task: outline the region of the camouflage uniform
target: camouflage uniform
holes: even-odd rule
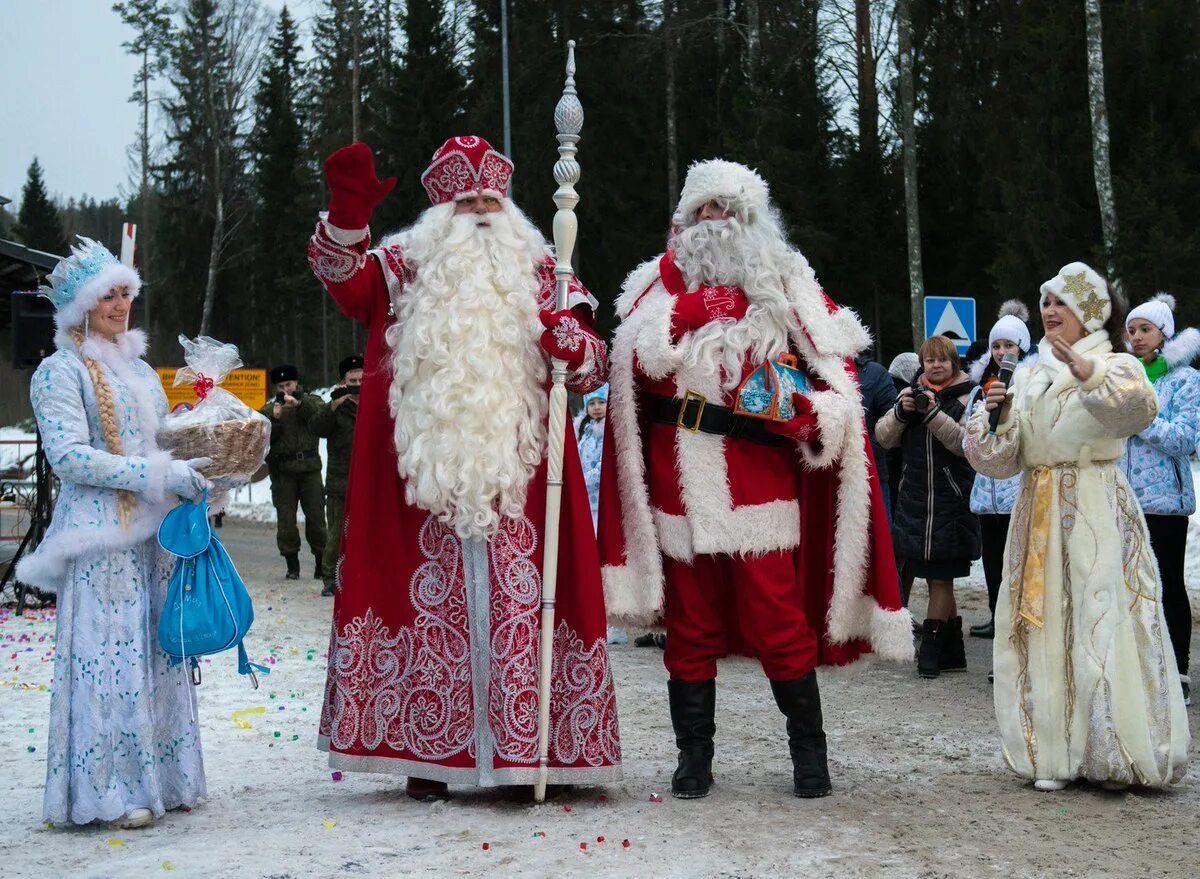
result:
[[[309,423],[310,428],[316,435],[327,439],[328,462],[325,489],[326,519],[329,531],[325,549],[323,568],[326,591],[331,591],[336,584],[337,571],[343,527],[346,491],[348,483],[351,451],[358,410],[357,395],[333,409],[331,404],[325,404]]]
[[[318,441],[309,424],[325,404],[320,398],[297,390],[295,395],[299,401],[299,406],[283,410],[277,419],[274,415],[274,399],[269,400],[260,411],[272,421],[271,443],[267,459],[272,488],[272,499],[277,515],[277,543],[280,554],[284,557],[298,555],[301,545],[296,513],[298,503],[303,510],[305,517],[305,536],[316,561],[317,575],[321,575],[321,565],[326,543],[326,526],[323,505],[324,497]]]

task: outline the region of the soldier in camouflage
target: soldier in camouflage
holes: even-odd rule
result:
[[[316,435],[327,439],[328,462],[325,487],[326,518],[328,533],[323,561],[324,585],[321,595],[330,596],[334,593],[344,520],[345,498],[348,481],[352,443],[358,412],[359,389],[362,383],[364,359],[359,355],[350,355],[338,364],[342,382],[333,390],[330,402],[324,405],[310,423],[310,427]]]

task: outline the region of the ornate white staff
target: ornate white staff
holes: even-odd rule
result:
[[[540,641],[539,720],[539,768],[535,789],[535,801],[544,802],[548,778],[551,684],[558,559],[559,530],[565,434],[567,417],[566,362],[554,358],[551,371],[552,383],[549,399],[547,488]],[[556,311],[567,310],[569,285],[574,273],[571,262],[577,234],[577,220],[574,209],[580,199],[574,187],[581,177],[581,169],[575,158],[584,116],[575,86],[574,40],[568,46],[564,91],[555,109],[554,116],[557,132],[559,158],[553,169],[554,179],[559,185],[553,197],[557,210],[553,221],[557,290]]]

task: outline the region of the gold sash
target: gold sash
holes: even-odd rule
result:
[[[1046,564],[1051,524],[1051,510],[1053,495],[1053,468],[1041,467],[1035,469],[1029,476],[1032,482],[1032,506],[1027,535],[1026,550],[1020,586],[1018,613],[1022,618],[1039,629],[1044,625],[1044,605],[1046,574]]]

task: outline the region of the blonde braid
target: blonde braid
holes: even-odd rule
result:
[[[103,435],[110,453],[120,456],[124,454],[111,386],[100,363],[94,358],[82,355],[82,347],[85,340],[84,332],[77,328],[70,331],[71,337],[79,348],[85,364],[92,379],[98,403],[99,416]],[[122,528],[128,529],[136,503],[136,494],[121,488],[118,492],[118,514]]]

